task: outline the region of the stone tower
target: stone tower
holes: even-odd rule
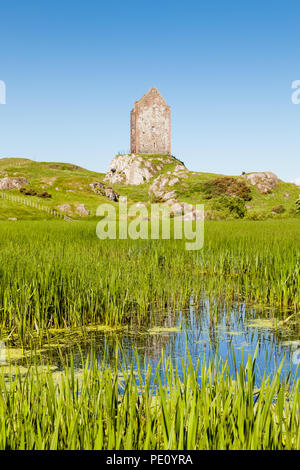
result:
[[[130,116],[130,125],[131,153],[152,154],[171,154],[171,117],[170,106],[168,106],[159,91],[155,88],[151,88],[138,102],[136,100]]]

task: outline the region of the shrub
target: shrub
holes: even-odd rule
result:
[[[242,199],[245,201],[250,201],[252,198],[251,189],[245,181],[231,177],[228,176],[224,177],[219,177],[211,180],[205,183],[204,184],[202,189],[206,194],[207,199],[223,195],[231,197],[237,197]]]
[[[39,197],[42,198],[51,198],[52,196],[52,195],[45,191],[36,195]]]
[[[215,202],[214,200],[213,209],[220,211],[226,211],[228,215],[230,215],[234,217],[235,218],[242,218],[244,217],[246,213],[245,200],[239,197],[235,197],[221,196]]]
[[[259,221],[265,220],[270,217],[270,214],[265,211],[256,210],[252,210],[249,212],[247,212],[246,217],[248,220]]]
[[[283,205],[277,205],[279,206],[275,206],[272,208],[272,212],[277,213],[275,214],[280,214],[284,212],[285,212],[286,209],[285,208]]]
[[[24,188],[24,187],[20,189],[20,192],[25,195],[34,196],[37,194],[36,191],[35,191],[31,188]]]

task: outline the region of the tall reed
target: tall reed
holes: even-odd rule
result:
[[[237,221],[225,222],[206,222],[204,249],[194,252],[185,250],[185,242],[181,240],[98,240],[95,231],[96,223],[82,222],[68,224],[62,221],[34,222],[19,222],[13,225],[1,221],[0,236],[0,327],[23,343],[28,343],[33,334],[43,339],[49,328],[76,327],[84,328],[89,324],[120,325],[134,324],[138,326],[150,324],[154,313],[168,306],[180,308],[188,305],[192,294],[194,303],[205,293],[213,302],[238,300],[298,310],[300,306],[300,240],[299,221],[293,220],[278,221],[271,220],[264,222]]]
[[[226,363],[222,366],[215,361],[199,362],[194,368],[188,354],[183,366],[183,380],[179,377],[177,368],[173,366],[170,360],[163,357],[155,373],[155,379],[151,382],[151,370],[149,366],[144,376],[139,365],[135,374],[132,365],[123,370],[107,368],[104,363],[99,365],[92,354],[86,361],[79,372],[75,370],[72,359],[62,372],[52,373],[37,366],[31,367],[25,376],[12,369],[10,375],[0,374],[0,449],[107,449],[111,450],[156,449],[194,450],[201,449],[300,449],[299,413],[300,409],[299,381],[291,385],[290,391],[280,380],[281,364],[272,380],[266,376],[259,390],[254,390],[255,370],[255,356],[231,375]]]

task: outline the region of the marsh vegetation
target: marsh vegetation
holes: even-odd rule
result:
[[[300,236],[298,220],[253,222],[247,221],[207,222],[205,226],[205,248],[199,251],[185,251],[185,240],[100,240],[95,236],[95,222],[67,223],[57,220],[46,222],[1,223],[0,256],[0,312],[1,340],[5,346],[6,355],[0,366],[0,447],[10,449],[86,448],[115,449],[247,449],[300,448],[298,367],[290,360],[294,346],[299,343],[300,267]]]

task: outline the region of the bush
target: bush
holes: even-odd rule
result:
[[[273,212],[277,214],[282,214],[286,210],[284,206],[282,205],[277,205],[279,206],[275,206],[272,208],[272,212]]]
[[[20,189],[20,192],[25,195],[31,196],[35,196],[37,194],[36,191],[35,191],[31,188],[24,188],[24,187]]]
[[[251,189],[245,181],[231,177],[227,176],[225,177],[219,177],[209,181],[203,184],[203,190],[206,194],[206,198],[209,199],[223,195],[231,197],[237,197],[246,201],[252,200]]]
[[[232,216],[235,218],[242,218],[244,217],[246,213],[245,200],[239,197],[235,197],[221,196],[215,201],[212,207],[216,210],[227,213],[227,214]]]
[[[251,210],[249,213],[248,211],[246,217],[248,220],[259,221],[260,221],[268,219],[270,216],[270,214],[265,211],[255,210]]]
[[[51,198],[52,196],[52,195],[45,191],[39,194],[37,194],[37,197],[44,198]]]

